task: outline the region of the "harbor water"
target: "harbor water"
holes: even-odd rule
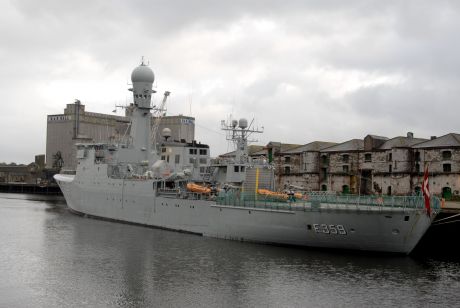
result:
[[[64,200],[53,197],[12,194],[0,194],[0,307],[373,307],[458,307],[460,303],[460,256],[401,256],[263,245],[222,240],[181,233],[86,218],[69,213]]]

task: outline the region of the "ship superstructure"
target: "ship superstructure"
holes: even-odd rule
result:
[[[125,142],[114,144],[77,144],[78,163],[75,175],[55,175],[70,209],[78,213],[118,221],[139,224],[221,238],[264,243],[408,253],[413,249],[430,225],[439,209],[439,200],[432,197],[432,212],[428,216],[421,196],[383,198],[378,196],[340,196],[317,193],[303,194],[275,192],[273,166],[263,159],[253,160],[247,154],[248,135],[262,131],[250,127],[245,119],[223,123],[223,129],[229,132],[229,138],[236,143],[235,157],[207,165],[205,173],[196,162],[202,149],[203,158],[209,159],[209,147],[168,141],[168,129],[161,132],[164,140],[152,142],[150,128],[154,74],[148,66],[143,63],[132,71],[131,79],[134,103],[130,106],[131,128],[129,138]]]

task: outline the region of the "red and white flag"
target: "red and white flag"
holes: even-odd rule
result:
[[[428,165],[426,165],[425,168],[424,176],[422,186],[422,191],[425,203],[425,205],[426,211],[428,216],[432,216],[431,215],[430,198],[431,196],[429,188],[428,171]]]

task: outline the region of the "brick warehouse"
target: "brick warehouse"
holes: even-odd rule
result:
[[[423,138],[415,138],[411,132],[404,136],[390,138],[372,135],[368,135],[363,139],[352,139],[339,144],[317,141],[285,150],[278,151],[274,155],[273,159],[276,169],[278,183],[281,188],[291,185],[307,191],[318,190],[357,194],[409,195],[420,191],[425,164],[429,165],[430,185],[432,193],[451,199],[460,197],[460,134],[452,133],[439,137]],[[269,146],[251,156],[269,156],[270,148]]]

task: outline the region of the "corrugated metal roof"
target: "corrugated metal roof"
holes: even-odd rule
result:
[[[314,141],[307,144],[288,150],[283,152],[282,154],[292,154],[305,152],[314,151],[321,151],[321,150],[332,146],[337,145],[337,143],[331,142],[318,141]]]
[[[460,147],[460,134],[453,133],[449,133],[449,134],[439,137],[435,139],[426,141],[413,146],[415,148],[435,148],[456,147]]]
[[[341,152],[358,151],[362,151],[364,148],[364,141],[361,139],[354,139],[347,141],[321,150],[321,152]]]
[[[377,149],[384,150],[389,150],[393,148],[404,147],[411,147],[416,144],[426,141],[427,141],[427,139],[419,138],[412,138],[400,136],[391,139],[387,141],[383,144]]]

